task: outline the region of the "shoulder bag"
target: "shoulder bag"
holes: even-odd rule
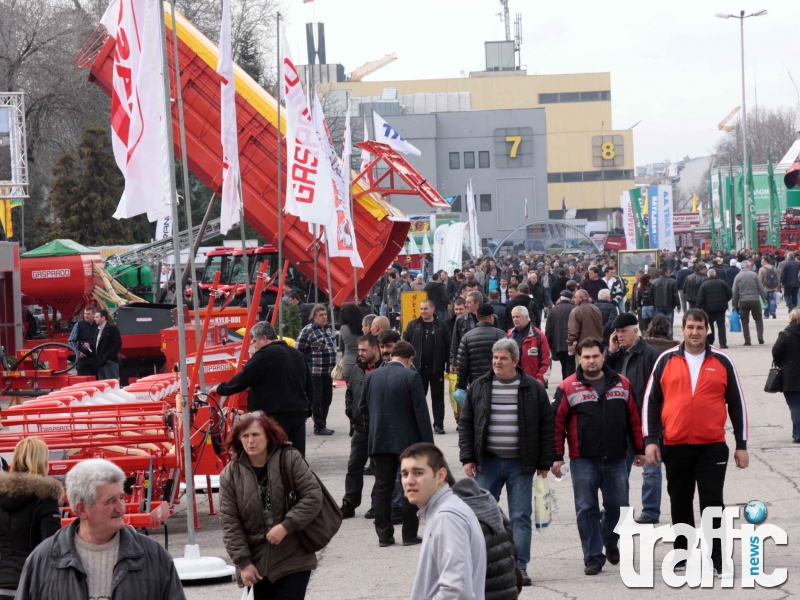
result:
[[[311,471],[322,491],[322,506],[315,518],[304,528],[296,533],[301,544],[307,552],[317,552],[324,548],[340,529],[343,517],[340,509],[335,500],[315,473]],[[285,503],[287,512],[293,508],[300,499],[297,495],[292,477],[287,472],[285,455],[287,447],[282,447],[279,466],[283,485],[286,496]]]
[[[775,366],[774,361],[772,367],[769,371],[765,386],[764,391],[768,393],[778,393],[782,391],[782,372],[780,367]]]

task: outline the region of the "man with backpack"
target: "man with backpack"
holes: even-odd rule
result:
[[[773,319],[776,319],[776,304],[775,295],[780,283],[777,270],[772,263],[771,257],[765,255],[762,259],[762,265],[759,271],[759,276],[767,294],[767,306],[764,312],[764,317],[767,318],[771,315]]]

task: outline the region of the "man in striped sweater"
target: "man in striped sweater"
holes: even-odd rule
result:
[[[542,384],[525,373],[519,366],[519,345],[512,339],[500,339],[492,348],[492,370],[474,381],[469,387],[459,421],[459,436],[460,458],[467,476],[475,477],[480,487],[489,490],[498,501],[504,484],[507,490],[509,510],[514,541],[518,550],[518,565],[522,573],[523,585],[532,585],[526,570],[530,557],[531,542],[532,488],[534,475],[538,473],[545,478],[554,458],[554,419],[549,400]]]

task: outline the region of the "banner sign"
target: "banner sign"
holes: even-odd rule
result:
[[[646,200],[648,208],[649,226],[649,248],[658,250],[660,241],[659,232],[660,227],[659,223],[660,219],[659,212],[659,194],[657,186],[650,186],[646,188],[647,190],[647,198]]]
[[[673,221],[674,212],[673,207],[672,185],[658,186],[658,194],[660,207],[658,212],[659,220],[659,235],[660,249],[672,252],[676,251]]]
[[[621,194],[620,202],[623,213],[623,228],[625,233],[627,249],[636,249],[636,227],[635,218],[630,195],[630,191],[626,190]]]

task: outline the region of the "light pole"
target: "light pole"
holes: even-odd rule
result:
[[[748,157],[747,151],[746,128],[746,104],[745,81],[744,42],[744,18],[763,16],[767,14],[768,10],[761,10],[747,15],[743,9],[739,15],[719,13],[715,14],[719,18],[725,19],[734,18],[740,20],[741,52],[742,99],[742,129],[743,169],[747,169]],[[750,213],[749,188],[746,175],[743,172],[744,188],[742,223],[745,236],[744,244],[746,248],[751,248],[751,235],[755,235],[757,244],[757,232],[751,232],[749,227],[750,223],[749,217]]]

